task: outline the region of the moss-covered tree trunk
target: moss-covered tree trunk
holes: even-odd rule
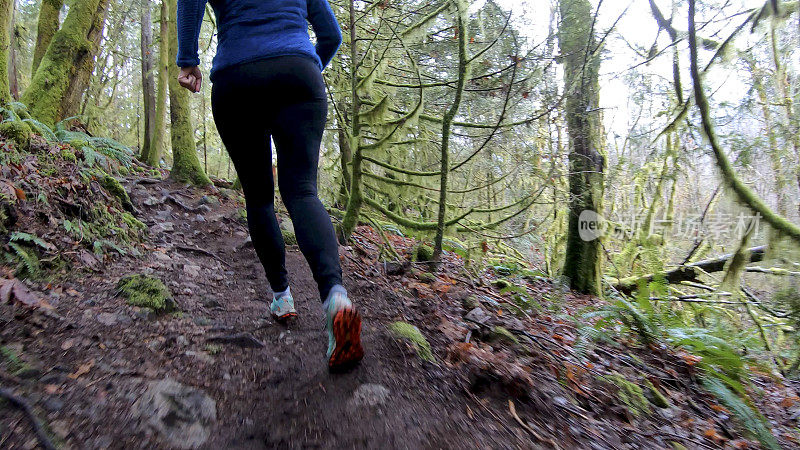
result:
[[[154,73],[154,64],[152,51],[153,39],[152,30],[151,7],[150,0],[141,0],[141,34],[140,38],[142,83],[144,119],[144,132],[140,157],[142,160],[146,160],[149,153],[155,124],[156,106],[156,99]]]
[[[600,55],[593,29],[592,9],[589,0],[559,0],[561,24],[559,31],[559,46],[564,59],[567,126],[570,146],[569,157],[570,172],[569,179],[570,198],[567,244],[563,274],[568,278],[572,288],[582,293],[599,294],[601,290],[601,277],[602,261],[601,240],[588,238],[586,234],[582,237],[581,226],[587,227],[596,216],[602,213],[603,177],[604,164],[602,123],[599,111],[599,90],[598,75],[600,63]]]
[[[168,81],[170,68],[169,55],[169,29],[168,20],[170,16],[169,9],[169,5],[167,0],[161,1],[159,48],[158,73],[155,106],[155,114],[153,124],[153,130],[150,143],[147,146],[147,154],[142,156],[142,161],[151,166],[158,166],[163,153],[164,139],[166,132],[166,123],[167,101]]]
[[[9,85],[11,97],[16,100],[19,99],[20,92],[19,85],[19,67],[20,37],[17,32],[17,15],[16,0],[12,1],[12,14],[10,30],[9,55],[8,69],[9,71]]]
[[[194,135],[194,129],[191,116],[191,103],[190,94],[188,90],[180,86],[177,80],[179,69],[174,63],[177,57],[177,30],[176,15],[177,7],[176,0],[168,0],[169,18],[169,86],[171,131],[171,135],[173,158],[173,165],[171,171],[171,178],[181,182],[199,185],[207,185],[211,183],[201,166],[197,153]]]
[[[83,95],[87,90],[94,70],[96,57],[101,43],[103,39],[103,30],[108,12],[109,0],[100,0],[93,16],[91,27],[87,35],[87,41],[89,44],[88,51],[82,52],[76,60],[76,70],[75,74],[71,79],[64,98],[62,101],[62,118],[74,116],[79,114],[81,102]]]
[[[10,40],[11,26],[12,20],[13,0],[0,0],[0,104],[6,104],[11,101],[11,96],[9,82],[8,64],[9,60]]]
[[[454,99],[451,106],[443,118],[442,125],[441,161],[440,166],[441,173],[436,233],[434,243],[434,251],[432,257],[432,261],[436,262],[440,260],[442,249],[442,243],[446,226],[448,182],[450,169],[449,158],[449,152],[450,138],[453,121],[460,107],[466,83],[468,70],[468,61],[466,48],[468,31],[467,22],[467,12],[459,1],[453,1],[456,12],[456,20],[458,36],[458,55],[459,59],[458,72],[458,80]]]
[[[34,76],[47,49],[59,27],[59,13],[64,4],[63,0],[42,0],[39,13],[37,28],[37,36],[33,56],[31,77]]]
[[[350,32],[350,62],[352,94],[352,110],[351,114],[352,126],[350,141],[350,149],[352,153],[352,165],[350,171],[350,194],[341,227],[340,241],[344,243],[349,239],[357,224],[363,202],[362,183],[362,172],[363,156],[360,142],[361,124],[359,118],[361,107],[361,100],[358,94],[357,55],[357,43],[355,9],[355,0],[350,0],[349,28]]]
[[[98,36],[102,34],[102,23],[97,23],[100,17],[104,19],[108,0],[75,0],[71,6],[62,26],[54,35],[28,88],[22,96],[22,101],[28,105],[32,116],[46,124],[52,125],[64,117],[67,111],[77,107],[79,102],[75,101],[75,105],[69,105],[78,92],[78,87],[83,84],[82,78],[86,72],[90,75],[97,49]]]

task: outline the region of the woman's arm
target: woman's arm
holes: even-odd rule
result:
[[[207,0],[178,0],[177,9],[177,28],[178,40],[177,65],[181,67],[193,67],[198,66],[200,62],[198,52],[198,43],[202,21],[204,16]]]
[[[323,70],[328,65],[336,53],[342,42],[342,36],[340,27],[331,8],[327,0],[307,0],[308,14],[309,19],[317,39],[316,51],[322,63]]]

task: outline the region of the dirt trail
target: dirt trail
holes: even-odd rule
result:
[[[287,262],[299,317],[285,326],[268,317],[268,287],[239,212],[241,205],[230,191],[212,192],[132,178],[125,182],[138,216],[150,229],[138,256],[127,255],[93,271],[80,267],[51,284],[31,283],[24,287],[53,306],[33,310],[0,301],[0,346],[18,356],[0,362],[0,383],[31,404],[53,441],[64,448],[487,448],[556,448],[619,449],[684,448],[758,448],[758,444],[742,437],[730,414],[698,387],[689,355],[681,357],[663,345],[644,348],[632,342],[597,347],[580,359],[575,357],[576,328],[566,317],[577,317],[582,307],[596,305],[597,298],[574,296],[548,280],[527,280],[525,289],[543,309],[538,313],[519,313],[489,280],[470,287],[449,262],[439,277],[414,270],[391,276],[376,261],[378,236],[360,228],[359,244],[340,249],[347,289],[364,317],[365,360],[353,372],[329,375],[324,355],[326,340],[320,303],[309,268],[296,247],[289,247]],[[159,277],[170,289],[181,312],[159,315],[131,306],[115,292],[118,279],[137,272]],[[793,390],[763,376],[757,381],[766,392],[758,401],[774,423],[789,429],[800,412],[780,406],[797,397]],[[0,404],[0,448],[35,448],[37,441],[23,413]],[[394,337],[387,326],[398,320],[416,325],[430,341],[435,362],[424,362],[408,341]],[[625,381],[647,377],[667,398],[660,403]]]
[[[238,218],[238,205],[231,201],[190,212],[177,204],[196,205],[204,194],[167,183],[128,186],[133,201],[150,230],[151,242],[141,258],[122,258],[103,270],[55,287],[48,299],[62,319],[34,324],[21,321],[3,332],[6,341],[19,337],[21,353],[35,356],[39,382],[28,386],[28,398],[40,404],[54,435],[68,448],[149,448],[167,445],[134,411],[149,382],[168,378],[203,391],[216,402],[216,422],[207,425],[209,433],[203,448],[378,448],[483,447],[532,446],[521,431],[512,432],[474,408],[468,413],[465,395],[434,365],[421,362],[406,346],[390,337],[385,324],[403,317],[403,305],[371,280],[351,278],[346,253],[353,251],[342,248],[346,286],[363,315],[366,356],[359,368],[343,375],[329,375],[324,356],[326,340],[318,295],[309,269],[298,249],[290,247],[286,260],[299,317],[286,326],[275,323],[268,315],[268,287],[252,246],[245,245],[246,229]],[[182,313],[158,317],[129,306],[113,293],[115,284],[121,276],[143,272],[160,277],[170,287]],[[237,338],[244,343],[210,343],[212,337]],[[27,426],[18,420],[19,432]]]

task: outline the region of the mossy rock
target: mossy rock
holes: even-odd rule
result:
[[[414,347],[419,357],[425,361],[436,362],[432,352],[430,344],[417,327],[405,322],[395,322],[389,325],[389,329],[395,336],[395,337],[408,340]]]
[[[618,389],[617,396],[620,401],[626,406],[628,410],[634,417],[638,417],[643,414],[647,415],[651,413],[650,403],[640,386],[628,380],[622,375],[618,373],[614,373],[609,375],[600,377],[605,381],[617,387]]]
[[[436,275],[432,273],[428,272],[420,272],[418,276],[418,280],[428,283],[432,283],[436,281],[437,279]]]
[[[475,295],[469,295],[462,300],[462,306],[466,311],[470,311],[482,305],[479,297]]]
[[[282,234],[284,241],[285,245],[297,245],[297,239],[295,233],[291,231],[286,230],[282,230]]]
[[[500,290],[505,289],[511,286],[511,284],[508,280],[504,279],[499,279],[492,282],[493,286]]]
[[[426,244],[422,243],[416,247],[414,254],[416,261],[425,262],[431,261],[433,258],[434,249],[430,246]]]
[[[519,342],[518,338],[506,328],[501,326],[495,326],[492,330],[489,335],[489,340],[492,342],[500,342],[505,343],[511,345],[518,344]]]
[[[120,280],[117,285],[117,293],[127,299],[128,305],[151,309],[158,313],[172,312],[177,310],[177,306],[172,298],[170,291],[162,281],[156,278],[138,274],[125,277]]]
[[[99,178],[100,184],[111,194],[119,199],[126,210],[133,211],[134,209],[133,205],[127,192],[119,181],[113,177],[107,174]]]
[[[13,142],[19,150],[29,150],[31,138],[33,133],[27,123],[20,121],[8,121],[6,122],[0,123],[0,134]]]

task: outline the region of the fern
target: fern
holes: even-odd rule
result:
[[[58,138],[53,131],[53,130],[46,125],[34,119],[29,118],[22,121],[28,123],[31,128],[35,131],[41,135],[49,142],[58,142]]]
[[[14,111],[12,109],[0,107],[0,113],[4,118],[3,122],[21,121],[19,120],[21,120],[18,114]]]
[[[53,245],[35,235],[22,232],[16,231],[11,233],[10,238],[10,242],[23,242],[35,245],[45,250],[50,251],[54,249]]]
[[[759,412],[755,410],[727,387],[718,379],[711,377],[702,377],[701,380],[704,387],[729,409],[747,431],[755,435],[764,447],[773,450],[780,450],[780,446],[772,433],[766,420]]]
[[[108,156],[118,161],[124,166],[129,168],[133,162],[134,152],[128,147],[112,139],[99,137],[91,137],[88,141],[90,145],[107,156]]]
[[[20,264],[17,271],[20,273],[24,271],[29,277],[38,277],[41,272],[39,262],[37,257],[34,252],[29,252],[20,245],[10,241],[9,246],[20,260]]]

